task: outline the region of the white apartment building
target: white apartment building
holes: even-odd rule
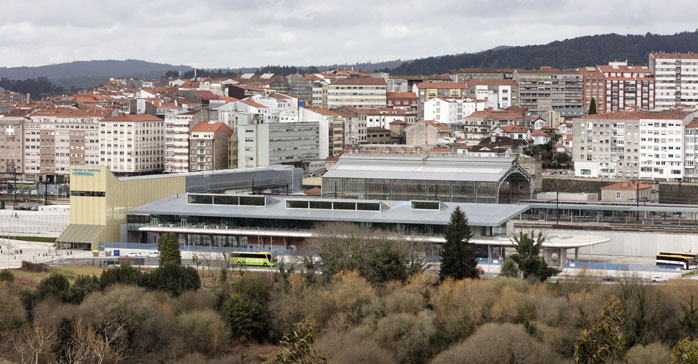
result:
[[[318,136],[319,158],[325,160],[330,154],[330,141],[333,136],[331,134],[333,131],[331,127],[332,123],[339,118],[339,115],[327,109],[317,108],[300,108],[300,122],[314,122],[318,123]]]
[[[651,53],[649,56],[649,67],[655,79],[655,108],[661,110],[675,108],[679,105],[698,106],[698,54],[688,53]]]
[[[694,118],[684,126],[684,178],[694,182],[698,181],[698,118]]]
[[[164,171],[167,173],[174,173],[189,172],[189,134],[192,127],[196,124],[195,119],[196,110],[180,114],[169,114],[165,116],[165,140]]]
[[[68,175],[70,171],[70,165],[99,165],[100,160],[99,147],[99,124],[101,120],[113,114],[112,110],[100,110],[94,111],[66,109],[54,109],[35,113],[30,116],[24,127],[25,148],[24,153],[24,172],[28,175]]]
[[[486,109],[485,101],[468,98],[447,98],[437,97],[424,102],[424,116],[425,120],[432,120],[446,124],[464,124],[464,118],[469,116],[476,111],[482,111]]]
[[[576,176],[628,179],[652,179],[676,181],[684,178],[684,126],[694,119],[694,114],[674,111],[643,111],[641,112],[618,112],[587,116],[573,120],[572,143],[572,156],[574,163]]]
[[[165,125],[163,119],[147,114],[123,114],[104,119],[99,124],[100,165],[108,167],[113,173],[128,174],[140,174],[164,171],[164,141]]]

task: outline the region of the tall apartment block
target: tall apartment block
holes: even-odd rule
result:
[[[585,67],[579,69],[584,81],[584,95],[583,99],[585,111],[589,110],[591,99],[595,99],[597,112],[601,114],[607,112],[629,110],[653,110],[655,106],[655,81],[651,74],[651,70],[645,66],[628,66],[626,62],[610,62],[608,66]]]
[[[695,113],[688,113],[671,110],[669,111],[650,111],[616,112],[583,117],[573,120],[573,158],[576,176],[631,179],[636,178],[676,181],[684,179],[684,161],[689,158],[695,159],[694,152],[688,153],[684,147],[684,129],[695,117]]]
[[[657,109],[669,109],[678,107],[679,105],[698,106],[698,54],[688,53],[651,53],[649,56],[649,67],[655,79],[655,105]]]
[[[572,110],[581,110],[583,107],[583,84],[582,77],[579,71],[567,69],[555,69],[548,67],[542,67],[537,70],[524,70],[518,69],[514,71],[514,80],[519,84],[518,106],[525,108],[534,113],[540,115],[549,110],[561,111]]]
[[[164,167],[164,121],[156,116],[145,114],[123,114],[104,119],[99,123],[99,143],[100,165],[108,167],[114,173],[124,175],[162,172]]]

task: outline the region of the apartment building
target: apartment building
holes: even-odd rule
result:
[[[164,168],[164,155],[165,131],[164,120],[155,116],[147,114],[122,114],[103,119],[99,125],[99,143],[100,165],[108,167],[113,173],[123,175],[142,174],[162,172]]]
[[[425,119],[435,121],[446,124],[463,124],[466,118],[475,112],[485,110],[486,101],[482,100],[478,100],[471,98],[446,98],[436,97],[424,103],[424,115]]]
[[[451,79],[455,82],[462,82],[467,83],[468,80],[475,79],[512,79],[513,75],[514,69],[506,69],[484,68],[464,68],[458,72],[451,75]]]
[[[698,106],[698,54],[688,53],[651,53],[649,56],[649,68],[654,76],[655,82],[655,107],[661,110],[675,108],[681,105]]]
[[[24,137],[23,130],[25,122],[28,120],[26,117],[0,116],[0,175],[8,176],[16,174],[20,175],[24,173]]]
[[[70,165],[99,165],[100,161],[99,146],[99,124],[104,118],[114,115],[116,111],[108,110],[97,110],[54,109],[37,112],[29,116],[30,120],[25,123],[24,132],[24,171],[26,175],[48,175],[67,176],[70,172]]]
[[[344,106],[348,106],[358,108],[375,108],[386,107],[386,100],[387,88],[385,80],[381,78],[348,78],[339,80],[327,86],[327,107],[332,108]]]
[[[460,82],[422,82],[414,85],[413,90],[417,95],[418,99],[418,111],[417,115],[420,120],[425,119],[424,108],[424,103],[436,97],[459,99],[465,97],[467,90],[467,84]]]
[[[684,178],[693,182],[698,182],[698,118],[694,118],[684,126]]]
[[[485,100],[487,108],[500,109],[504,109],[513,106],[517,106],[518,83],[510,79],[469,79],[465,82],[468,87],[466,96],[478,100]]]
[[[596,108],[596,113],[601,114],[606,112],[605,102],[606,98],[605,93],[605,85],[603,73],[596,67],[583,67],[578,69],[582,77],[584,87],[583,98],[583,107],[585,112],[588,112],[591,104],[592,98],[595,102]]]
[[[572,136],[573,140],[572,155],[577,176],[630,179],[654,179],[674,181],[683,179],[684,173],[684,152],[683,129],[693,118],[693,114],[675,111],[636,111],[632,112],[616,112],[583,117],[573,120]]]
[[[621,111],[626,109],[645,110],[653,110],[655,107],[655,82],[650,70],[647,66],[628,66],[626,62],[611,62],[605,66],[597,66],[598,70],[603,74],[604,80],[604,96],[601,100],[597,99],[597,105],[602,102],[606,111]]]
[[[324,159],[339,152],[335,149],[339,147],[343,148],[344,142],[344,122],[338,114],[330,110],[321,108],[300,108],[300,122],[314,122],[318,123],[319,131],[318,138],[319,158]]]
[[[195,117],[197,113],[196,110],[179,114],[169,114],[165,116],[165,139],[164,170],[167,173],[178,173],[189,172],[189,134],[192,127],[196,124]]]
[[[463,119],[463,123],[454,129],[462,129],[466,138],[470,141],[476,141],[488,137],[495,128],[507,126],[516,126],[526,128],[528,127],[523,109],[515,107],[502,110],[487,109],[474,112]]]
[[[200,122],[191,129],[189,140],[189,171],[208,171],[228,168],[228,164],[230,140],[233,133],[232,129],[222,122]]]
[[[549,110],[576,109],[582,110],[583,106],[583,81],[580,72],[576,70],[562,69],[555,69],[548,67],[542,67],[537,70],[526,70],[518,69],[514,71],[514,79],[518,84],[519,89],[518,96],[518,106],[525,108],[530,112],[540,115]]]
[[[297,123],[277,123],[269,124],[265,123],[257,124],[237,125],[237,132],[238,168],[250,168],[280,164],[291,164],[299,166],[319,158],[319,126],[317,122],[299,122]]]
[[[386,98],[387,96],[387,107],[397,109],[401,109],[416,112],[418,107],[418,99],[416,93],[412,92],[388,92]]]

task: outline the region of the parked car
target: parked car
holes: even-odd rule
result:
[[[668,281],[668,279],[660,276],[653,276],[651,279],[652,282],[655,283],[659,283]]]
[[[610,275],[605,275],[603,278],[604,281],[614,281],[616,276],[608,274]]]
[[[159,251],[155,251],[153,252],[149,252],[147,255],[148,258],[159,258],[160,254],[160,252]]]
[[[141,256],[140,252],[131,252],[126,255],[129,257],[139,257]]]

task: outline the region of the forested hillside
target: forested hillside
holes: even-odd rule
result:
[[[611,34],[587,36],[557,41],[542,45],[519,46],[502,49],[496,49],[478,53],[430,57],[407,62],[390,70],[391,73],[402,75],[443,73],[456,71],[462,68],[537,68],[541,66],[550,66],[560,68],[573,68],[607,63],[614,60],[626,60],[631,64],[647,64],[649,52],[698,52],[698,31],[677,33],[673,35],[656,35],[648,33],[644,35],[627,35]]]

